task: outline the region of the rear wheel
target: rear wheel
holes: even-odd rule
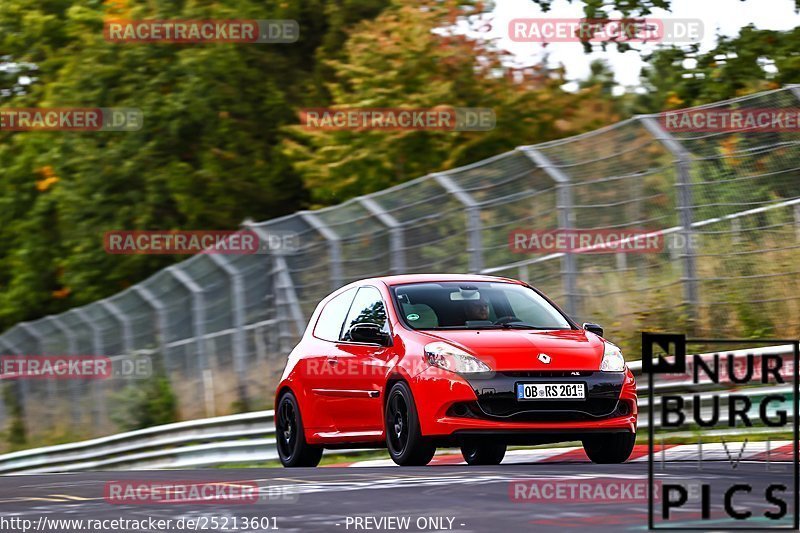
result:
[[[504,457],[507,447],[505,443],[485,442],[466,442],[461,447],[462,456],[469,465],[496,465],[500,464]]]
[[[595,463],[602,464],[616,464],[625,462],[630,456],[633,450],[635,442],[635,433],[615,433],[617,434],[598,435],[585,438],[582,442],[585,451],[590,460]]]
[[[277,447],[281,463],[286,467],[314,467],[318,465],[324,452],[322,447],[309,445],[306,441],[299,406],[293,393],[287,392],[280,398],[275,414],[275,424]]]
[[[398,382],[393,385],[387,397],[385,409],[385,427],[387,447],[392,460],[397,464],[403,466],[420,466],[428,464],[434,455],[436,447],[422,437],[418,416],[410,389],[405,382]]]

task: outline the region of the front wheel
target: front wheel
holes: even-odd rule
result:
[[[630,456],[633,450],[636,436],[635,433],[618,433],[606,435],[598,435],[585,438],[582,442],[585,451],[590,460],[595,463],[602,464],[617,464],[625,462]]]
[[[461,451],[465,461],[470,465],[497,465],[501,463],[506,452],[507,447],[505,443],[482,442],[466,442],[461,447]]]
[[[310,445],[306,442],[302,420],[298,404],[293,393],[287,392],[281,396],[275,414],[275,422],[276,442],[280,460],[284,467],[316,467],[320,462],[324,448]]]
[[[404,382],[398,382],[393,385],[387,396],[385,411],[385,427],[387,447],[392,460],[400,466],[422,466],[428,464],[434,455],[436,447],[422,437],[418,416],[409,386]]]

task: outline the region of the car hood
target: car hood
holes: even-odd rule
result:
[[[431,331],[425,332],[430,336],[457,346],[485,362],[493,369],[499,371],[559,371],[563,370],[586,371],[598,371],[603,357],[604,343],[598,335],[580,330],[526,330],[509,329],[505,330],[465,330]],[[549,357],[549,363],[547,357],[539,357],[542,353]]]

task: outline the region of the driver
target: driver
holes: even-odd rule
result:
[[[483,299],[477,300],[470,300],[466,302],[466,321],[477,320],[489,320],[489,305],[487,301]]]

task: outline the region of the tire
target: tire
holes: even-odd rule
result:
[[[635,433],[615,433],[617,434],[602,435],[587,437],[582,441],[585,452],[591,461],[598,464],[617,464],[625,462],[630,456],[633,450],[636,436]]]
[[[422,436],[417,412],[409,386],[404,382],[397,382],[391,388],[386,398],[385,413],[384,417],[387,447],[391,458],[397,464],[401,466],[419,466],[428,465],[437,448]]]
[[[309,445],[306,440],[299,406],[293,393],[289,392],[282,395],[275,412],[275,422],[276,442],[280,460],[284,467],[316,467],[320,462],[323,452],[323,447]]]
[[[504,457],[507,447],[505,443],[487,442],[465,442],[461,447],[461,453],[468,465],[496,465],[500,464]]]

